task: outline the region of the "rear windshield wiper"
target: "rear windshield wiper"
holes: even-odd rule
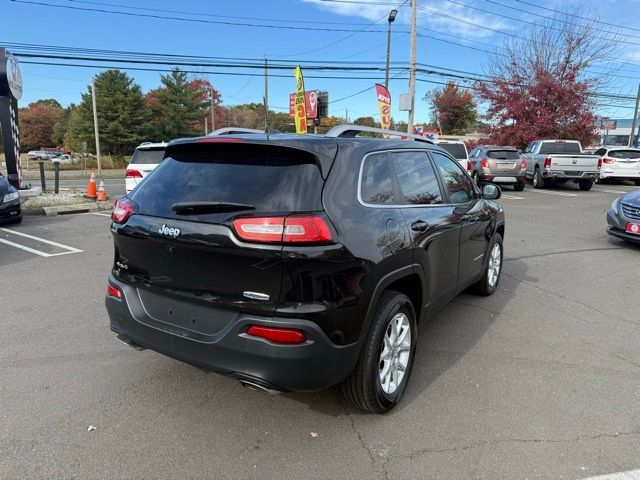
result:
[[[243,210],[254,210],[255,206],[246,204],[227,202],[205,201],[199,202],[179,202],[172,204],[171,209],[176,213],[184,215],[221,212],[227,212]]]

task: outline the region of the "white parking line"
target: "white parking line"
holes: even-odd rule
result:
[[[620,472],[598,476],[585,478],[581,480],[640,480],[640,470],[631,470],[633,471]]]
[[[506,194],[502,194],[501,198],[510,199],[521,200],[525,198],[523,197],[515,196]]]
[[[25,233],[5,228],[0,228],[0,230],[16,235],[39,241],[68,251],[53,254],[40,251],[36,249],[29,247],[1,238],[0,237],[0,242],[35,254],[44,257],[51,257],[74,253],[81,253],[82,250],[55,242],[38,237],[26,234]]]
[[[532,189],[528,191],[530,191],[536,193],[551,194],[549,195],[565,196],[570,197],[577,196],[577,194],[573,193],[554,191],[546,190]]]
[[[629,191],[623,190],[601,189],[603,188],[598,187],[597,188],[593,188],[592,190],[600,192],[612,193],[623,194],[629,193]]]

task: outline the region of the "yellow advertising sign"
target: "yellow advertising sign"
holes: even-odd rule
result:
[[[307,124],[306,107],[304,83],[302,71],[299,65],[294,71],[294,75],[296,80],[296,88],[294,110],[294,120],[297,134],[307,134]]]

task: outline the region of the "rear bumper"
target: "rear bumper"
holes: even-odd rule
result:
[[[577,171],[577,172],[558,170],[543,170],[541,175],[545,178],[552,179],[563,179],[586,180],[594,180],[598,178],[599,172],[597,171]]]
[[[0,222],[4,222],[13,220],[21,217],[21,206],[20,201],[18,198],[17,200],[0,204]]]
[[[599,177],[603,179],[608,178],[631,179],[635,180],[640,179],[640,171],[627,169],[628,170],[608,170],[603,168],[600,172]]]
[[[110,319],[110,329],[136,344],[188,363],[232,377],[251,381],[271,389],[285,391],[313,391],[325,389],[338,383],[348,376],[354,368],[359,352],[359,344],[341,346],[334,344],[316,324],[308,320],[259,316],[239,313],[219,331],[206,336],[199,332],[163,322],[149,316],[141,303],[137,288],[118,281],[111,277],[109,281],[123,291],[123,300],[107,297],[105,302]],[[250,325],[293,328],[303,331],[308,341],[298,345],[278,345],[265,340],[249,336],[245,333]]]
[[[504,173],[506,174],[483,174],[485,173],[479,175],[480,182],[487,183],[506,184],[510,184],[525,183],[526,178],[524,174],[520,175],[512,174]]]

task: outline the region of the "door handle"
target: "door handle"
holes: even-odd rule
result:
[[[418,232],[422,232],[426,230],[429,226],[429,224],[421,220],[420,220],[413,222],[411,225],[411,230]]]

